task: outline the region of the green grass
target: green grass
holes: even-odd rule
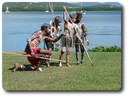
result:
[[[58,63],[50,64],[53,66],[49,67],[42,67],[43,71],[42,72],[36,71],[19,71],[13,72],[10,70],[8,69],[12,68],[14,63],[29,64],[25,56],[19,56],[7,54],[3,54],[3,60],[2,58],[3,63],[2,65],[3,71],[2,69],[3,83],[3,88],[6,90],[120,90],[121,88],[122,83],[121,82],[121,53],[119,52],[90,52],[89,54],[94,64],[93,68],[90,63],[85,53],[85,60],[84,64],[80,65],[77,66],[75,63],[75,54],[73,53],[71,53],[70,64],[71,62],[71,67],[65,67],[67,66],[60,67],[56,66],[58,65]],[[55,52],[52,56],[52,58],[58,58],[59,53],[57,52]]]

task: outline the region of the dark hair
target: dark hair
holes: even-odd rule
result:
[[[43,23],[45,24],[41,25],[41,30],[44,30],[46,28],[50,28],[50,25],[47,23]]]
[[[56,21],[60,23],[62,22],[62,18],[60,16],[56,16],[55,18],[55,22]]]
[[[77,13],[77,17],[82,17],[82,13],[80,12],[75,12]]]

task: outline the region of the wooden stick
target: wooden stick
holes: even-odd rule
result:
[[[19,53],[7,52],[1,52],[7,54],[11,54],[20,56],[33,57],[29,54],[25,54]],[[61,60],[49,58],[42,57],[38,57],[38,58],[48,60],[54,61],[58,61],[59,63],[59,61],[63,62],[67,62],[65,60]],[[43,54],[36,54],[34,55],[40,56]]]

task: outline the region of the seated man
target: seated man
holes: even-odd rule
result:
[[[27,42],[28,42],[26,47],[25,50],[26,54],[29,55],[27,54],[32,55],[27,57],[27,58],[30,63],[31,63],[32,67],[33,70],[37,70],[42,71],[42,70],[43,69],[39,68],[41,59],[40,57],[47,57],[51,56],[52,53],[51,50],[47,50],[39,48],[38,47],[41,42],[45,39],[48,41],[52,42],[56,42],[57,41],[63,36],[64,36],[64,34],[60,35],[61,36],[54,38],[56,39],[49,37],[50,31],[50,25],[46,23],[44,23],[41,27],[41,29],[33,33],[31,37],[29,38]],[[20,64],[17,63],[14,65],[13,72],[20,68],[24,68],[26,67]],[[47,65],[49,65],[49,60],[46,60]]]

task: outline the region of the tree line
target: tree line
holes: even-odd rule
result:
[[[19,2],[21,3],[17,2],[18,3],[14,2],[7,2],[5,3],[4,3],[2,7],[2,11],[6,11],[6,7],[9,7],[9,11],[44,11],[49,10],[50,12],[49,4],[47,2],[39,3],[21,2],[23,3]],[[83,10],[90,11],[110,11],[117,10],[121,10],[121,7],[120,6],[104,5],[96,5],[92,6],[82,6],[82,10],[85,11]],[[56,11],[63,11],[63,6],[66,6],[69,11],[79,11],[81,10],[81,6],[76,5],[67,3],[55,2],[54,2],[52,6],[53,6],[53,10]]]

